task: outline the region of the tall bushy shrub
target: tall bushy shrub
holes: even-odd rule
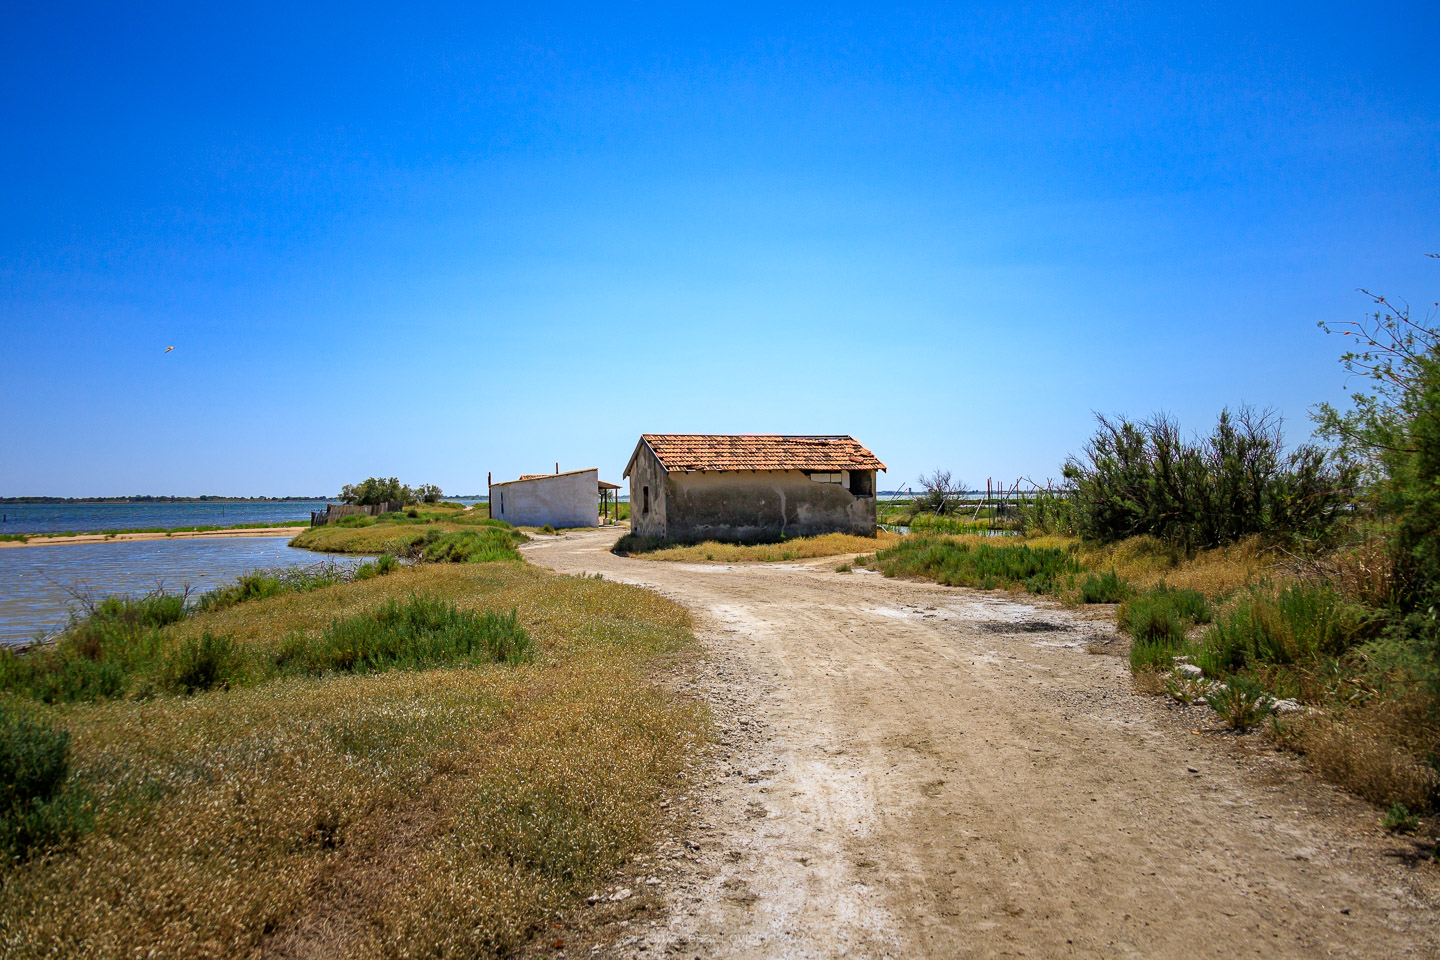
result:
[[[343,485],[340,497],[344,503],[364,505],[375,505],[397,501],[405,503],[438,503],[444,496],[439,485],[425,484],[413,488],[399,482],[398,478],[369,477],[358,484]]]
[[[1351,507],[1356,470],[1317,447],[1305,444],[1286,454],[1279,419],[1272,414],[1243,407],[1236,412],[1223,411],[1211,435],[1187,441],[1176,421],[1162,414],[1143,421],[1098,416],[1099,428],[1080,457],[1068,460],[1064,472],[1071,485],[1071,510],[1076,531],[1087,540],[1109,542],[1142,535],[1156,536],[1190,550],[1218,546],[1256,534],[1322,539]]]
[[[1321,404],[1314,415],[1321,433],[1337,443],[1341,452],[1366,475],[1376,512],[1388,532],[1394,579],[1392,638],[1414,649],[1428,666],[1433,691],[1440,697],[1440,338],[1439,305],[1425,317],[1416,317],[1407,304],[1390,302],[1385,296],[1369,294],[1376,309],[1363,320],[1326,329],[1352,338],[1355,348],[1340,357],[1350,374],[1367,379],[1370,390],[1353,393],[1351,409],[1343,413],[1328,404]]]

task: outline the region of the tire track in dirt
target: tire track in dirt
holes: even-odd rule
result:
[[[1437,956],[1437,870],[1410,858],[1406,842],[1378,833],[1374,809],[1306,776],[1295,761],[1248,739],[1193,732],[1204,716],[1132,694],[1122,661],[1084,653],[1084,641],[1110,632],[1109,623],[1051,605],[992,594],[833,572],[834,559],[803,565],[705,566],[620,558],[608,553],[613,531],[537,541],[523,548],[531,561],[567,573],[595,573],[656,589],[692,608],[706,654],[682,682],[709,701],[720,725],[722,741],[682,804],[691,832],[662,846],[664,915],[627,925],[593,947],[593,956],[797,957],[962,957]]]

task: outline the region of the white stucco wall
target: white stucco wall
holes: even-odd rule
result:
[[[491,516],[517,526],[592,527],[598,523],[598,468],[573,471],[531,479],[492,484],[490,494]]]

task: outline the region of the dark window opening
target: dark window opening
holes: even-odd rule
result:
[[[648,485],[642,487],[642,515],[647,515],[650,511],[650,491]]]
[[[857,497],[868,497],[874,495],[874,471],[852,471],[850,475],[850,492]]]

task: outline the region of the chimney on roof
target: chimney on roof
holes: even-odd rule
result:
[[[559,471],[558,466],[559,466],[557,461],[555,464],[555,472],[558,476]]]

